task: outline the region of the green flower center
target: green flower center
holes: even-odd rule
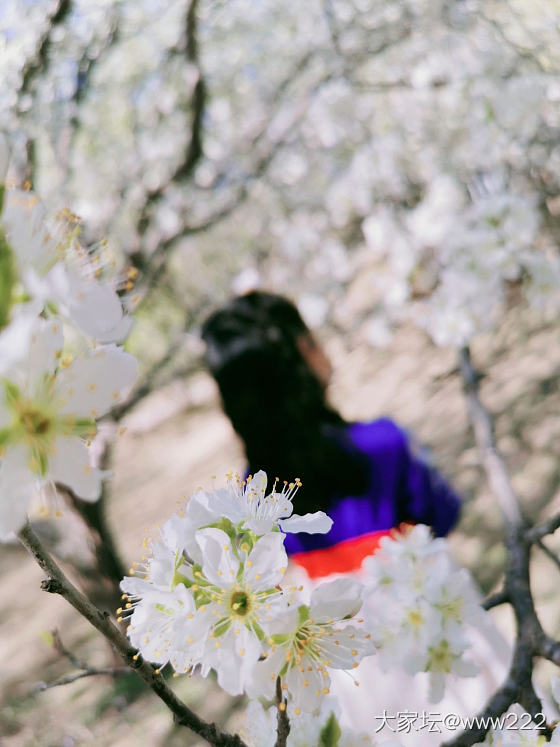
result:
[[[453,657],[447,641],[443,640],[437,647],[429,647],[429,658],[427,670],[430,671],[449,673],[451,670],[451,665]]]
[[[55,443],[58,436],[67,437],[76,436],[88,439],[93,437],[96,432],[95,421],[87,418],[75,418],[70,415],[59,413],[60,403],[53,395],[53,377],[46,376],[37,388],[36,395],[33,399],[23,396],[19,388],[12,382],[5,380],[4,385],[5,402],[12,414],[12,422],[0,430],[0,451],[14,444],[24,443],[29,451],[29,469],[36,474],[43,476],[47,474],[49,457],[53,455]]]
[[[251,611],[251,600],[248,594],[242,590],[237,590],[232,593],[229,602],[229,606],[233,614],[242,617],[246,616]]]
[[[52,421],[47,415],[40,411],[30,406],[27,410],[25,406],[20,413],[20,422],[25,432],[32,437],[43,436],[48,432],[51,427]]]

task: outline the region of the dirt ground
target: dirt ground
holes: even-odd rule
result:
[[[111,653],[98,634],[61,599],[40,592],[41,571],[16,543],[0,547],[0,744],[4,747],[45,747],[83,745],[126,747],[133,745],[166,746],[200,744],[187,730],[175,728],[168,712],[155,697],[139,688],[134,675],[122,678],[92,677],[40,692],[37,682],[50,683],[76,670],[53,649],[46,635],[56,627],[67,647],[92,665],[113,665]],[[413,431],[431,450],[439,466],[465,497],[462,522],[451,538],[454,554],[474,573],[485,594],[498,584],[505,554],[500,539],[500,517],[479,466],[468,422],[453,352],[435,349],[420,332],[404,327],[387,350],[358,349],[348,353],[339,339],[328,341],[327,348],[336,368],[330,396],[349,420],[365,420],[388,414]],[[197,374],[186,382],[176,382],[146,399],[126,420],[127,431],[117,439],[113,489],[108,518],[127,564],[140,557],[144,531],[169,517],[181,497],[234,469],[243,470],[243,453],[226,418],[221,414],[214,385],[205,374]],[[482,398],[496,417],[499,442],[528,515],[544,517],[560,509],[560,417],[560,348],[557,325],[544,325],[521,314],[512,316],[498,334],[481,337],[473,347],[473,362],[484,374],[481,384]],[[211,682],[196,677],[173,680],[173,688],[204,716],[235,727],[239,717],[236,705]],[[37,523],[38,530],[66,561],[65,568],[90,561],[87,539],[80,522],[67,510],[62,518]],[[560,635],[559,572],[549,557],[538,552],[533,560],[533,584],[541,618],[550,634]],[[510,611],[501,607],[492,613],[506,635],[512,635]],[[560,537],[547,541],[558,556]],[[538,677],[545,678],[549,670],[542,666]]]

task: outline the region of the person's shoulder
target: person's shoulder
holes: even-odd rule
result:
[[[406,432],[395,421],[388,417],[382,417],[371,421],[363,422],[354,422],[349,425],[349,435],[355,446],[366,453],[376,453],[388,451],[399,451],[405,449],[407,444],[407,439]]]

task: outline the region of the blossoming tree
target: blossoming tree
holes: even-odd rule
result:
[[[559,527],[559,517],[528,526],[494,439],[492,419],[481,403],[468,345],[475,333],[499,323],[512,304],[525,304],[552,316],[558,309],[560,279],[558,252],[558,7],[517,2],[506,11],[500,2],[326,0],[292,8],[275,1],[94,3],[85,0],[25,4],[3,3],[0,117],[11,143],[14,180],[33,183],[47,208],[32,191],[1,187],[0,370],[0,534],[17,533],[48,575],[43,588],[61,594],[107,638],[182,723],[215,745],[242,745],[241,737],[223,734],[180,703],[160,672],[168,662],[176,672],[214,671],[227,693],[264,696],[265,705],[252,701],[246,744],[352,744],[356,735],[341,733],[328,686],[333,669],[349,670],[371,655],[429,673],[433,699],[440,697],[450,674],[472,675],[464,629],[484,616],[468,579],[423,528],[385,542],[382,553],[367,561],[365,584],[329,582],[311,592],[282,581],[287,565],[282,533],[328,530],[327,516],[293,517],[290,492],[267,486],[264,475],[193,496],[182,514],[167,520],[140,566],[122,581],[123,605],[118,613],[127,627],[128,638],[72,585],[41,546],[25,519],[35,500],[58,507],[60,487],[91,503],[100,497],[105,472],[90,454],[99,419],[115,406],[118,417],[147,390],[158,363],[130,398],[137,373],[135,359],[120,346],[130,331],[130,313],[137,308],[140,328],[160,286],[180,309],[186,295],[191,318],[235,287],[262,282],[295,294],[311,323],[343,329],[350,341],[384,345],[397,325],[413,318],[439,344],[457,348],[469,409],[482,459],[504,518],[508,562],[503,591],[485,602],[485,608],[509,602],[518,626],[509,675],[481,715],[498,716],[517,702],[534,718],[542,709],[532,683],[533,661],[539,656],[560,664],[560,644],[544,631],[534,606],[529,580],[530,548]],[[477,744],[489,729],[475,725],[455,740],[460,745]],[[369,289],[357,315],[350,312],[355,288],[366,277]],[[0,175],[5,182],[9,146],[1,139]],[[529,737],[537,745],[553,732],[546,726]],[[185,259],[194,265],[189,277],[175,271]],[[160,359],[168,364],[177,349],[173,340]],[[500,744],[504,734],[492,732],[489,744]],[[371,601],[383,599],[383,615]],[[113,578],[122,575],[113,557]]]

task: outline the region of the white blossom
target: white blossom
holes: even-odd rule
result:
[[[0,342],[15,363],[4,372],[0,392],[0,533],[3,537],[20,529],[33,496],[39,492],[46,501],[54,492],[54,485],[59,482],[69,487],[81,498],[92,502],[99,497],[104,473],[91,465],[87,442],[96,434],[96,420],[109,411],[130,388],[136,377],[138,365],[133,357],[115,346],[100,347],[89,353],[72,358],[63,356],[64,339],[61,320],[54,318],[46,320],[37,317],[29,327],[20,318],[13,323],[19,330],[20,321],[29,335],[27,349],[23,356],[21,349],[14,354],[13,329],[4,330]],[[14,483],[18,485],[17,496],[14,492]],[[0,360],[4,357],[0,349]]]
[[[432,539],[428,526],[419,525],[391,537],[382,538],[379,551],[364,561],[364,581],[366,588],[363,613],[383,669],[399,666],[412,675],[418,672],[429,672],[429,697],[433,703],[442,699],[448,676],[471,677],[477,672],[476,668],[465,656],[470,646],[468,632],[470,627],[485,625],[485,618],[470,576],[466,570],[457,568],[450,557],[445,539]]]
[[[302,516],[293,513],[293,497],[301,483],[297,478],[293,483],[286,483],[281,491],[276,491],[276,481],[267,495],[267,476],[264,471],[260,471],[243,482],[237,475],[229,475],[227,487],[212,491],[198,491],[190,500],[186,508],[187,517],[193,521],[193,526],[198,528],[224,518],[228,519],[233,525],[245,527],[260,537],[278,527],[285,532],[327,533],[332,525],[332,521],[324,512],[320,511]]]
[[[321,709],[317,715],[301,712],[296,714],[294,706],[290,703],[287,708],[287,713],[290,724],[290,731],[287,741],[287,747],[309,747],[320,744],[320,737],[325,728],[331,726],[331,720],[335,720],[334,729],[340,728],[340,735],[336,744],[340,747],[401,747],[398,741],[380,742],[363,733],[355,733],[345,728],[338,727],[337,717],[339,712],[338,704],[332,698],[327,696],[322,700]],[[277,709],[275,705],[265,709],[259,701],[253,700],[248,703],[246,712],[245,723],[241,733],[242,737],[249,747],[275,747],[277,736]]]
[[[195,531],[195,540],[199,547],[201,559],[200,565],[189,560],[185,553],[189,524],[187,518],[175,516],[162,526],[160,542],[145,542],[150,554],[144,562],[133,567],[134,576],[124,578],[120,586],[129,600],[124,608],[118,610],[119,617],[130,616],[128,631],[131,640],[146,658],[163,663],[170,661],[177,672],[187,672],[199,666],[204,677],[212,668],[217,672],[218,684],[232,695],[241,693],[260,654],[272,622],[285,608],[286,603],[279,587],[287,567],[287,558],[283,545],[283,536],[277,532],[265,535],[253,542],[245,536],[231,535],[213,526]]]
[[[79,242],[79,223],[76,217],[65,209],[52,218],[34,193],[11,189],[6,192],[1,219],[5,234],[14,255],[21,280],[29,294],[42,304],[56,305],[57,313],[63,316],[96,341],[104,343],[122,341],[130,331],[132,320],[124,314],[122,304],[109,278],[98,279],[104,272],[103,262],[104,244],[89,253]]]
[[[296,706],[295,714],[300,711],[313,712],[320,708],[323,696],[329,694],[329,668],[350,670],[356,667],[364,656],[373,653],[369,634],[362,629],[346,623],[360,610],[362,586],[356,581],[345,577],[319,585],[312,593],[310,604],[290,608],[275,621],[274,630],[269,640],[270,648],[265,652],[266,658],[255,666],[252,680],[247,688],[249,695],[273,698],[277,678],[281,677],[283,689]]]

